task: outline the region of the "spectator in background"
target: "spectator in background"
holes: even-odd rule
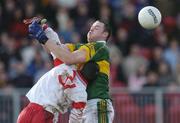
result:
[[[146,64],[142,64],[133,75],[132,73],[128,78],[128,88],[132,91],[140,91],[146,83],[147,81],[146,77],[147,65]]]
[[[162,15],[166,16],[172,14],[173,10],[173,4],[174,2],[173,1],[163,0],[153,0],[155,1],[157,6],[159,7],[162,14]],[[167,5],[167,3],[168,3],[168,4]]]
[[[177,83],[177,85],[179,85],[180,87],[180,62],[178,62],[176,68],[176,72],[174,73],[175,79]]]
[[[14,71],[9,68],[10,65],[13,61],[19,59],[17,60],[21,60],[20,49],[16,43],[17,43],[15,39],[15,38],[10,35],[6,33],[3,33],[1,36],[1,49],[2,47],[1,52],[1,59],[4,63],[6,65],[6,69],[9,73],[7,74],[10,74],[9,76],[11,76],[11,72],[12,71]]]
[[[153,71],[148,71],[147,76],[146,82],[143,87],[153,87],[155,89],[160,86],[159,81],[159,77],[157,73]]]
[[[140,55],[140,46],[136,44],[132,45],[132,46],[130,50],[130,54],[124,59],[123,64],[123,70],[125,71],[126,77],[131,76],[129,75],[135,74],[138,69],[140,66],[148,63],[146,59]]]
[[[75,21],[75,27],[78,28],[78,32],[82,34],[84,34],[85,28],[84,30],[87,20],[88,22],[88,7],[86,3],[84,2],[79,2],[76,9],[76,13],[74,17]]]
[[[5,87],[8,83],[8,78],[7,74],[5,70],[5,64],[4,66],[3,62],[0,61],[0,88],[1,88]]]
[[[127,56],[128,52],[128,33],[126,29],[122,27],[119,27],[116,33],[115,45],[121,50],[123,56]]]
[[[27,1],[25,4],[25,16],[26,18],[30,18],[34,16],[36,11],[35,10],[36,8],[34,2],[30,1]]]
[[[67,9],[68,8],[64,8],[62,7],[61,9],[60,7],[56,17],[58,21],[59,28],[58,30],[59,34],[63,39],[61,40],[65,42],[62,43],[73,43],[73,40],[72,39],[74,35],[76,32],[75,27],[74,20],[73,20],[69,17],[69,13]]]
[[[65,24],[66,24],[65,27],[65,29],[64,30],[60,30],[59,34],[61,35],[65,42],[62,43],[71,43],[75,42],[72,40],[73,34],[75,34],[76,31],[74,27],[74,21],[73,20],[69,18]]]
[[[4,29],[4,30],[9,31],[7,29],[11,28],[10,27],[10,23],[11,25],[14,15],[13,17],[14,11],[16,8],[15,1],[13,0],[5,0],[4,3],[4,8],[5,6],[3,13],[3,19],[5,20],[3,24],[4,26],[3,25]]]
[[[34,77],[34,81],[37,82],[41,76],[42,76],[47,72],[50,70],[52,70],[50,69],[54,67],[53,66],[52,61],[48,60],[45,60],[44,63],[44,67],[42,69],[38,70]]]
[[[138,104],[142,105],[140,106],[145,106],[155,104],[155,98],[154,91],[160,87],[158,74],[156,72],[152,71],[148,71],[147,74],[146,79],[147,77],[146,82],[143,87],[143,89],[146,89],[147,86],[150,90],[148,91],[151,93],[146,93],[142,95],[145,97],[146,97],[143,101],[143,102],[139,100],[138,99]]]
[[[59,27],[58,25],[58,31],[64,31],[68,30],[67,26],[69,25],[67,23],[69,19],[69,14],[67,8],[61,7],[59,7],[58,10],[57,15],[56,13],[56,18],[58,22]]]
[[[164,58],[170,65],[172,72],[175,72],[176,70],[176,66],[178,62],[180,59],[180,52],[177,40],[176,39],[172,39],[169,46],[165,51],[163,55],[164,55]]]
[[[3,32],[2,34],[1,32],[0,39],[0,56],[1,62],[3,62],[5,66],[5,69],[8,70],[9,62],[10,58],[8,52],[7,46],[9,42],[7,41],[9,41],[9,37],[7,33]]]
[[[124,2],[123,0],[111,0],[109,1],[112,7],[112,9],[114,16],[114,23],[115,25],[119,25],[120,21],[121,23],[122,17],[122,6]]]
[[[43,17],[48,18],[49,23],[50,21],[51,27],[55,28],[55,30],[57,30],[58,24],[57,20],[58,21],[56,18],[56,15],[58,11],[59,5],[57,2],[57,0],[48,0],[47,4],[45,1],[44,3],[43,10],[42,8],[41,13],[45,16]],[[39,7],[35,8],[38,9],[38,8]]]
[[[161,62],[158,67],[159,79],[159,83],[161,87],[168,87],[166,86],[171,85],[169,84],[175,80],[172,78],[174,78],[171,71],[170,66],[165,62]]]
[[[123,7],[122,5],[123,12],[123,16],[125,20],[124,21],[126,20],[130,22],[134,21],[135,23],[134,19],[136,14],[135,15],[136,10],[135,5],[130,1],[125,1]],[[132,25],[126,25],[130,28],[132,28]],[[131,24],[133,24],[132,22]]]
[[[22,44],[21,53],[23,63],[27,66],[30,64],[34,57],[37,49],[41,47],[38,47],[36,43],[32,42],[27,39],[23,39],[25,40],[22,40]]]
[[[122,20],[119,24],[119,26],[120,26],[126,29],[128,33],[128,38],[129,42],[128,45],[130,46],[135,43],[139,42],[140,39],[138,39],[142,36],[137,36],[141,33],[139,33],[139,29],[137,25],[137,21],[135,21],[136,13],[136,9],[134,4],[130,1],[125,1],[122,7]]]
[[[59,4],[61,6],[65,7],[66,8],[70,8],[68,9],[73,8],[77,5],[77,0],[53,0],[58,2],[56,3]]]
[[[28,33],[27,34],[27,29],[25,25],[22,20],[23,20],[23,13],[21,9],[20,8],[16,8],[13,13],[14,15],[13,14],[13,19],[10,21],[12,21],[9,26],[10,26],[9,29],[10,33],[17,38],[21,38],[26,36]]]
[[[176,29],[174,33],[175,34],[175,38],[176,36],[179,41],[180,39],[180,11],[177,15],[176,20]]]
[[[14,63],[13,67],[16,71],[16,76],[10,80],[10,82],[14,87],[19,88],[29,88],[33,86],[33,80],[32,76],[28,75],[26,71],[26,66],[20,61],[16,61],[16,63]]]
[[[81,41],[81,37],[79,33],[75,32],[72,34],[72,39],[73,43],[81,43],[82,39]]]
[[[43,69],[44,69],[44,61],[43,57],[41,53],[42,52],[36,49],[34,58],[32,60],[28,66],[27,67],[27,72],[28,74],[33,76],[34,78],[38,72],[39,71]]]
[[[166,48],[168,44],[167,45],[168,42],[167,35],[164,31],[163,25],[161,25],[156,28],[154,33],[155,39],[157,43],[156,45],[158,45],[162,47],[162,48]]]
[[[148,69],[155,71],[158,71],[158,67],[160,64],[160,62],[164,60],[163,57],[163,49],[159,46],[157,46],[153,48],[152,51],[152,59],[150,59],[150,61]]]
[[[100,20],[103,20],[109,23],[112,21],[110,20],[112,15],[111,14],[111,10],[109,6],[107,5],[109,4],[102,4],[100,7],[100,16],[99,14]]]
[[[126,86],[127,82],[124,72],[122,68],[122,59],[123,61],[122,56],[120,51],[115,45],[111,45],[109,46],[110,52],[110,60],[111,64],[110,73],[110,80],[111,78],[110,82],[112,87],[122,87]]]

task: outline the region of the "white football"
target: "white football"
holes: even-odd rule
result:
[[[145,28],[146,29],[153,29],[155,28],[160,24],[161,20],[161,15],[160,11],[156,8],[152,6],[147,6],[143,8],[142,8],[139,13],[138,16],[138,20],[141,26]]]

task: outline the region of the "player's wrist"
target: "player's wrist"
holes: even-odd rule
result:
[[[45,34],[43,30],[39,35],[38,37],[37,35],[37,39],[39,42],[40,43],[44,45],[48,40],[48,38]]]
[[[31,25],[30,23],[28,30],[29,28],[29,31],[30,35],[39,41],[39,43],[43,44],[44,45],[48,40],[48,38],[45,33],[42,27],[41,28],[41,24],[40,26],[37,21],[34,21],[34,23],[33,21]]]

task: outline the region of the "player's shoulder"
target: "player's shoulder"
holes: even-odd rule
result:
[[[95,52],[100,50],[103,51],[108,52],[108,48],[106,42],[104,41],[97,41],[95,42],[91,42],[83,44],[78,44],[76,45],[77,49],[86,48],[84,49],[89,49],[91,51]]]
[[[104,47],[105,46],[106,48],[106,42],[104,41],[97,41],[95,42],[91,42],[84,45],[88,46],[92,46],[96,48]]]
[[[80,48],[80,47],[84,45],[80,43],[66,43],[66,45],[70,50],[71,52],[76,50]]]

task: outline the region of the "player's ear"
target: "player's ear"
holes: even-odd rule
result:
[[[108,32],[103,32],[103,37],[106,39],[108,36]]]

